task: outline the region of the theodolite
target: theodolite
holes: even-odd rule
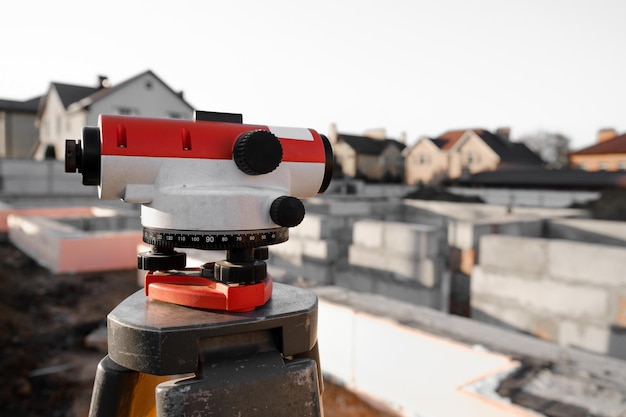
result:
[[[310,291],[273,282],[267,271],[268,245],[282,243],[289,238],[289,228],[300,224],[306,212],[301,200],[326,191],[332,177],[333,157],[329,141],[314,130],[243,124],[241,114],[196,111],[195,120],[165,119],[101,115],[97,127],[84,127],[81,140],[66,140],[66,172],[81,172],[84,185],[98,186],[98,197],[140,204],[143,241],[153,246],[151,251],[138,253],[138,268],[146,271],[144,288],[118,305],[108,316],[108,355],[98,366],[90,416],[155,415],[160,417],[198,415],[251,415],[256,416],[321,415],[321,378],[317,348],[317,299]],[[226,250],[226,259],[187,269],[185,253],[175,249]],[[189,374],[185,378],[172,381],[172,375]]]

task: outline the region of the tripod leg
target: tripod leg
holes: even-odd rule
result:
[[[201,373],[194,378],[167,382],[159,385],[156,392],[158,417],[179,417],[201,415],[211,415],[261,417],[320,417],[323,413],[320,396],[317,365],[313,360],[304,358],[285,361],[277,351],[271,351],[229,358],[223,358],[203,364]]]
[[[318,343],[316,342],[314,346],[310,351],[300,354],[294,355],[294,359],[301,359],[301,358],[313,360],[315,362],[318,376],[319,390],[320,394],[322,394],[324,390],[323,378],[320,363]]]
[[[89,413],[89,417],[151,417],[156,415],[155,400],[155,388],[159,383],[169,380],[169,377],[156,376],[130,370],[117,364],[106,355],[99,363],[96,374]]]

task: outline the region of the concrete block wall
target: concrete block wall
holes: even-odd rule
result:
[[[476,350],[457,342],[405,326],[392,319],[383,318],[322,298],[320,302],[318,334],[321,367],[324,374],[377,403],[385,405],[401,415],[412,416],[440,415],[505,416],[532,417],[533,413],[515,405],[505,404],[486,395],[475,394],[469,386],[477,381],[485,380],[516,369],[517,363],[505,355]],[[398,301],[376,299],[371,301],[385,304],[391,308]],[[407,318],[398,316],[398,321]]]
[[[449,292],[449,276],[446,272],[444,259],[439,250],[442,230],[433,226],[371,220],[360,220],[353,223],[352,242],[348,250],[348,259],[349,269],[337,273],[335,279],[337,285],[358,291],[385,295],[413,303],[447,311],[447,303]]]
[[[626,222],[600,220],[586,219],[549,219],[547,222],[547,237],[557,239],[561,239],[591,243],[595,243],[620,246],[626,246]]]
[[[450,221],[447,230],[447,242],[450,252],[450,269],[470,276],[473,267],[479,256],[479,242],[481,237],[490,234],[499,234],[513,236],[541,237],[543,232],[543,220],[532,217],[510,215],[506,216],[495,217],[490,219],[466,220]]]
[[[349,218],[345,216],[337,216],[313,214],[307,214],[301,224],[296,227],[290,229],[289,241],[269,247],[270,257],[268,261],[269,265],[283,269],[293,275],[301,276],[321,284],[334,284],[334,275],[336,270],[341,268],[342,261],[345,264],[350,237],[350,225]]]
[[[480,239],[480,262],[473,270],[471,276],[471,291],[472,317],[478,320],[496,323],[527,332],[542,338],[621,358],[626,360],[626,248],[554,239],[530,238],[495,235],[486,235]]]
[[[82,208],[68,208],[64,216],[62,208],[54,210],[51,218],[42,213],[38,215],[10,214],[7,219],[8,233],[10,241],[42,266],[56,273],[71,273],[129,269],[136,269],[137,246],[142,240],[142,231],[137,226],[137,213],[115,213],[108,210],[101,211],[97,208]],[[76,225],[93,223],[91,230],[85,230]],[[76,213],[90,213],[82,214],[80,218],[76,218]]]
[[[292,275],[300,276],[321,284],[330,284],[335,283],[335,277],[338,272],[345,272],[348,267],[348,249],[352,242],[353,228],[354,222],[364,219],[397,220],[402,218],[403,209],[401,202],[385,199],[361,199],[336,197],[332,199],[320,198],[309,199],[305,203],[306,215],[302,223],[296,227],[290,229],[290,236],[288,241],[277,245],[270,246],[270,254],[269,265],[280,268]]]
[[[541,236],[543,229],[543,220],[541,216],[546,214],[546,209],[539,209],[535,211],[528,209],[519,213],[508,213],[506,207],[467,203],[454,203],[431,201],[411,201],[405,200],[405,221],[429,224],[440,228],[445,232],[440,243],[440,250],[446,266],[450,273],[450,288],[449,311],[454,314],[465,316],[470,316],[470,276],[479,255],[479,241],[481,236],[493,233],[518,236],[529,236],[536,237]],[[569,212],[556,213],[562,215]]]
[[[314,288],[319,298],[318,335],[322,372],[328,377],[344,384],[375,402],[383,402],[406,416],[537,416],[542,414],[515,404],[497,394],[496,389],[503,380],[512,377],[510,373],[521,360],[520,370],[530,363],[552,365],[554,379],[545,379],[546,371],[535,375],[527,370],[524,377],[526,384],[540,383],[541,392],[534,396],[535,403],[525,402],[536,410],[543,403],[581,406],[589,411],[585,415],[623,416],[624,404],[622,396],[608,387],[623,387],[626,379],[626,361],[567,347],[492,325],[376,295],[359,293],[333,286]],[[545,414],[563,416],[584,415],[564,406]]]
[[[19,196],[23,197],[30,196],[74,196],[97,197],[97,188],[82,186],[82,177],[78,174],[70,174],[65,172],[63,161],[52,160],[38,161],[23,159],[0,159],[0,197]]]

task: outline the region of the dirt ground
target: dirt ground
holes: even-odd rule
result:
[[[74,275],[52,275],[9,243],[0,241],[0,416],[29,417],[49,416],[54,417],[82,417],[87,415],[93,382],[98,361],[103,357],[104,353],[85,344],[85,338],[95,330],[105,326],[106,315],[123,299],[138,290],[135,271],[127,271]],[[326,380],[323,400],[325,417],[392,417],[392,414],[376,409],[347,390]]]

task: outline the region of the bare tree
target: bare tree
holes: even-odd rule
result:
[[[538,131],[534,133],[526,135],[520,138],[519,142],[525,143],[528,147],[539,155],[550,169],[563,169],[569,167],[569,149],[570,139],[563,134],[544,131]]]

